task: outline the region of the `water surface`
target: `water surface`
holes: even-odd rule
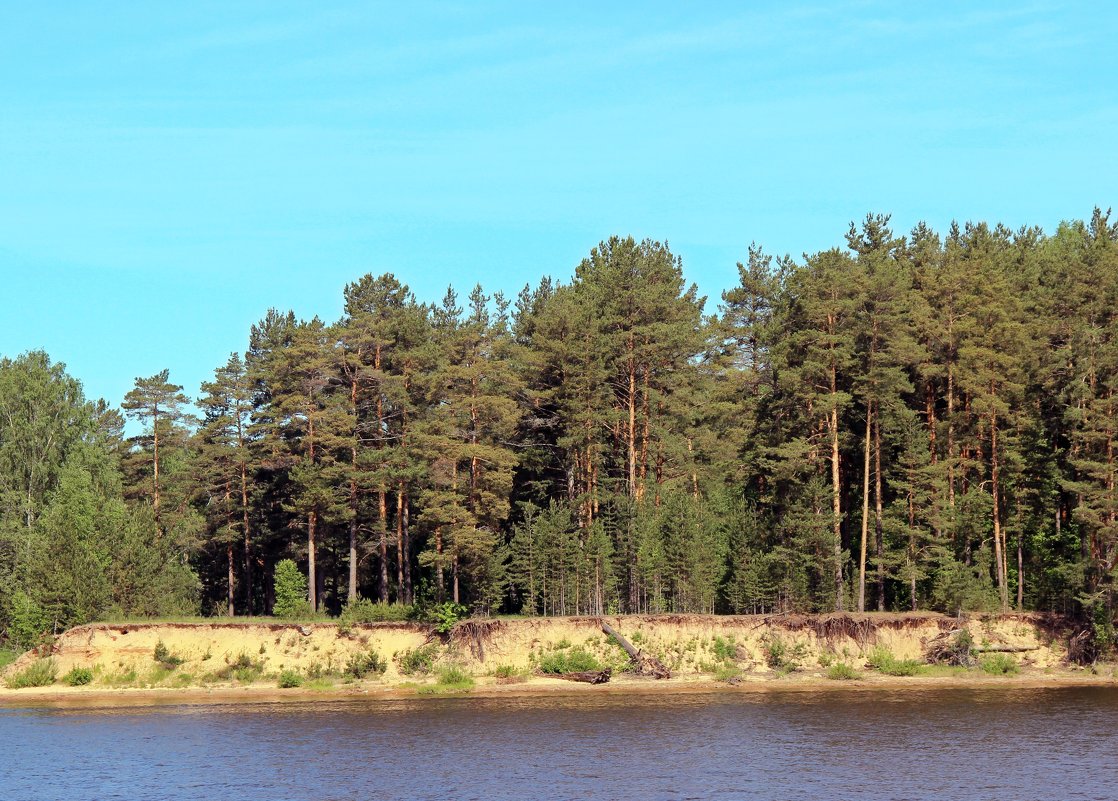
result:
[[[1106,688],[639,695],[615,693],[557,697],[433,699],[164,706],[82,710],[46,708],[0,709],[0,799],[267,799],[271,801],[314,799],[797,799],[1001,799],[1065,801],[1118,798],[1118,690]]]

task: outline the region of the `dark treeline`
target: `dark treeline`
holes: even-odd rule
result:
[[[145,433],[123,441],[121,413],[83,399],[80,385],[40,352],[0,363],[0,575],[4,628],[24,630],[69,624],[108,614],[264,614],[271,609],[274,565],[291,557],[306,571],[315,609],[334,613],[358,596],[400,604],[457,600],[479,613],[733,612],[1031,608],[1111,617],[1118,523],[1115,456],[1118,392],[1118,226],[1097,210],[1088,222],[1063,223],[1054,234],[969,223],[939,234],[922,225],[899,237],[881,215],[851,226],[842,246],[796,260],[751,249],[734,286],[709,310],[665,244],[613,238],[592,250],[567,285],[546,278],[512,300],[477,287],[463,300],[451,290],[439,304],[423,304],[393,275],[366,276],[345,287],[345,316],[333,324],[272,310],[249,333],[248,349],[220,366],[193,404],[164,373],[137,380],[122,409]]]

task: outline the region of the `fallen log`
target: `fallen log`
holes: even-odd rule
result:
[[[593,684],[600,684],[607,683],[611,677],[611,667],[600,671],[586,671],[557,674],[553,677],[572,681]]]
[[[992,653],[996,652],[1007,653],[1020,653],[1039,650],[1041,646],[987,646],[983,647],[975,647],[971,650],[976,653]]]
[[[600,624],[604,633],[614,638],[630,657],[631,669],[637,674],[650,676],[657,679],[667,679],[671,677],[670,670],[660,662],[657,658],[645,655],[615,630],[603,619]]]

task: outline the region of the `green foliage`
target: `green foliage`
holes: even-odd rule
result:
[[[279,688],[294,688],[302,686],[304,682],[303,676],[298,671],[288,669],[280,672],[277,682]]]
[[[396,603],[376,602],[360,597],[355,601],[345,606],[339,618],[339,628],[347,624],[362,624],[382,622],[400,622],[414,619],[417,613],[415,607],[411,605]]]
[[[852,666],[844,662],[834,662],[827,670],[825,674],[826,678],[834,680],[857,680],[862,678],[860,673]]]
[[[371,649],[366,652],[352,655],[345,666],[345,673],[359,679],[366,677],[373,674],[379,675],[384,673],[387,668],[387,661],[375,650]]]
[[[474,684],[472,677],[461,668],[453,665],[440,670],[437,675],[438,683],[448,685]]]
[[[153,656],[154,660],[168,670],[172,670],[186,661],[181,657],[172,653],[160,639],[157,643],[154,649]]]
[[[1019,672],[1019,666],[1017,662],[1011,655],[1004,653],[993,653],[983,656],[980,660],[979,664],[983,672],[992,675],[1012,675]]]
[[[721,682],[729,682],[740,677],[742,672],[734,666],[722,665],[717,667],[713,673],[714,679]]]
[[[448,634],[457,622],[465,618],[468,614],[468,608],[463,605],[450,602],[446,602],[432,607],[428,612],[428,616],[435,624],[436,632],[443,635]]]
[[[46,686],[53,684],[56,678],[56,667],[53,659],[46,658],[35,661],[23,670],[8,677],[6,681],[7,688],[17,689]]]
[[[241,652],[231,660],[226,657],[226,665],[209,675],[215,680],[227,680],[234,679],[239,682],[246,684],[252,683],[260,677],[264,669],[263,661],[254,659],[245,652]]]
[[[601,670],[602,666],[598,659],[581,647],[572,647],[553,651],[539,656],[538,667],[540,672],[547,674],[561,674],[597,670]]]
[[[203,388],[198,422],[167,369],[136,380],[122,407],[140,431],[125,441],[121,413],[85,399],[80,383],[40,350],[0,361],[0,639],[19,648],[94,618],[261,610],[270,593],[257,566],[314,548],[327,610],[359,590],[383,601],[356,601],[338,620],[343,635],[361,622],[406,617],[407,603],[439,604],[429,618],[445,636],[466,611],[443,602],[453,596],[479,614],[750,613],[820,612],[857,605],[861,526],[867,532],[866,608],[993,611],[1014,606],[1078,613],[1104,653],[1113,645],[1116,584],[1113,467],[1118,409],[1118,225],[1097,209],[1088,219],[1063,223],[1053,233],[968,222],[938,234],[922,224],[902,235],[885,215],[870,214],[823,251],[774,260],[752,245],[733,285],[710,305],[685,281],[682,261],[663,242],[612,236],[589,251],[567,283],[542,280],[511,303],[476,286],[463,304],[452,290],[441,304],[421,304],[393,274],[361,276],[344,288],[345,315],[335,326],[273,310],[250,331],[248,352],[230,356]],[[276,615],[288,619],[309,614],[306,579],[286,560],[276,567]],[[767,659],[774,669],[791,670],[799,657],[790,651]],[[728,662],[734,655],[716,644],[713,658]],[[355,583],[334,580],[353,566]],[[352,522],[359,547],[348,556]]]
[[[800,661],[806,653],[805,647],[801,645],[789,646],[779,635],[767,635],[763,643],[763,651],[766,664],[773,670],[783,673],[792,672],[800,668]]]
[[[38,644],[45,633],[49,632],[50,620],[45,611],[29,596],[22,590],[16,590],[8,602],[7,618],[8,622],[7,635],[9,641],[21,650],[27,650]]]
[[[500,665],[495,668],[493,675],[498,679],[499,683],[508,683],[521,682],[526,680],[528,673],[526,670],[517,668],[511,665]]]
[[[284,559],[276,564],[274,576],[274,584],[275,600],[273,606],[273,613],[276,617],[288,619],[303,617],[310,614],[307,578],[299,570],[295,563],[289,559]]]
[[[716,659],[724,661],[733,661],[736,657],[736,646],[732,638],[726,640],[720,636],[715,636],[712,643],[711,652]]]
[[[436,684],[419,687],[416,691],[420,694],[438,694],[467,692],[475,686],[475,679],[458,666],[447,666],[438,671]]]
[[[922,672],[923,664],[916,660],[899,660],[890,652],[886,649],[879,647],[873,650],[867,658],[867,667],[886,675],[899,676],[914,676]]]
[[[399,672],[403,675],[426,675],[432,671],[438,649],[436,645],[432,644],[406,650],[396,655],[395,659],[397,663]]]
[[[0,672],[19,657],[20,653],[21,652],[11,649],[0,647]]]
[[[94,677],[93,670],[90,668],[74,666],[62,679],[68,686],[81,686],[90,684]]]

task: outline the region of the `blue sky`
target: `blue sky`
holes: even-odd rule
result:
[[[713,306],[754,239],[771,252],[799,254],[840,244],[849,220],[890,211],[900,231],[923,219],[941,230],[954,218],[1045,226],[1117,203],[1118,13],[1111,4],[997,3],[444,3],[431,5],[315,2],[0,3],[0,288],[0,355],[43,347],[85,383],[88,393],[117,403],[136,378],[164,368],[193,395],[271,306],[336,320],[344,284],[367,272],[394,272],[424,300],[438,299],[451,281],[464,293],[476,282],[510,293],[548,273],[565,279],[593,244],[614,233],[668,240]]]

